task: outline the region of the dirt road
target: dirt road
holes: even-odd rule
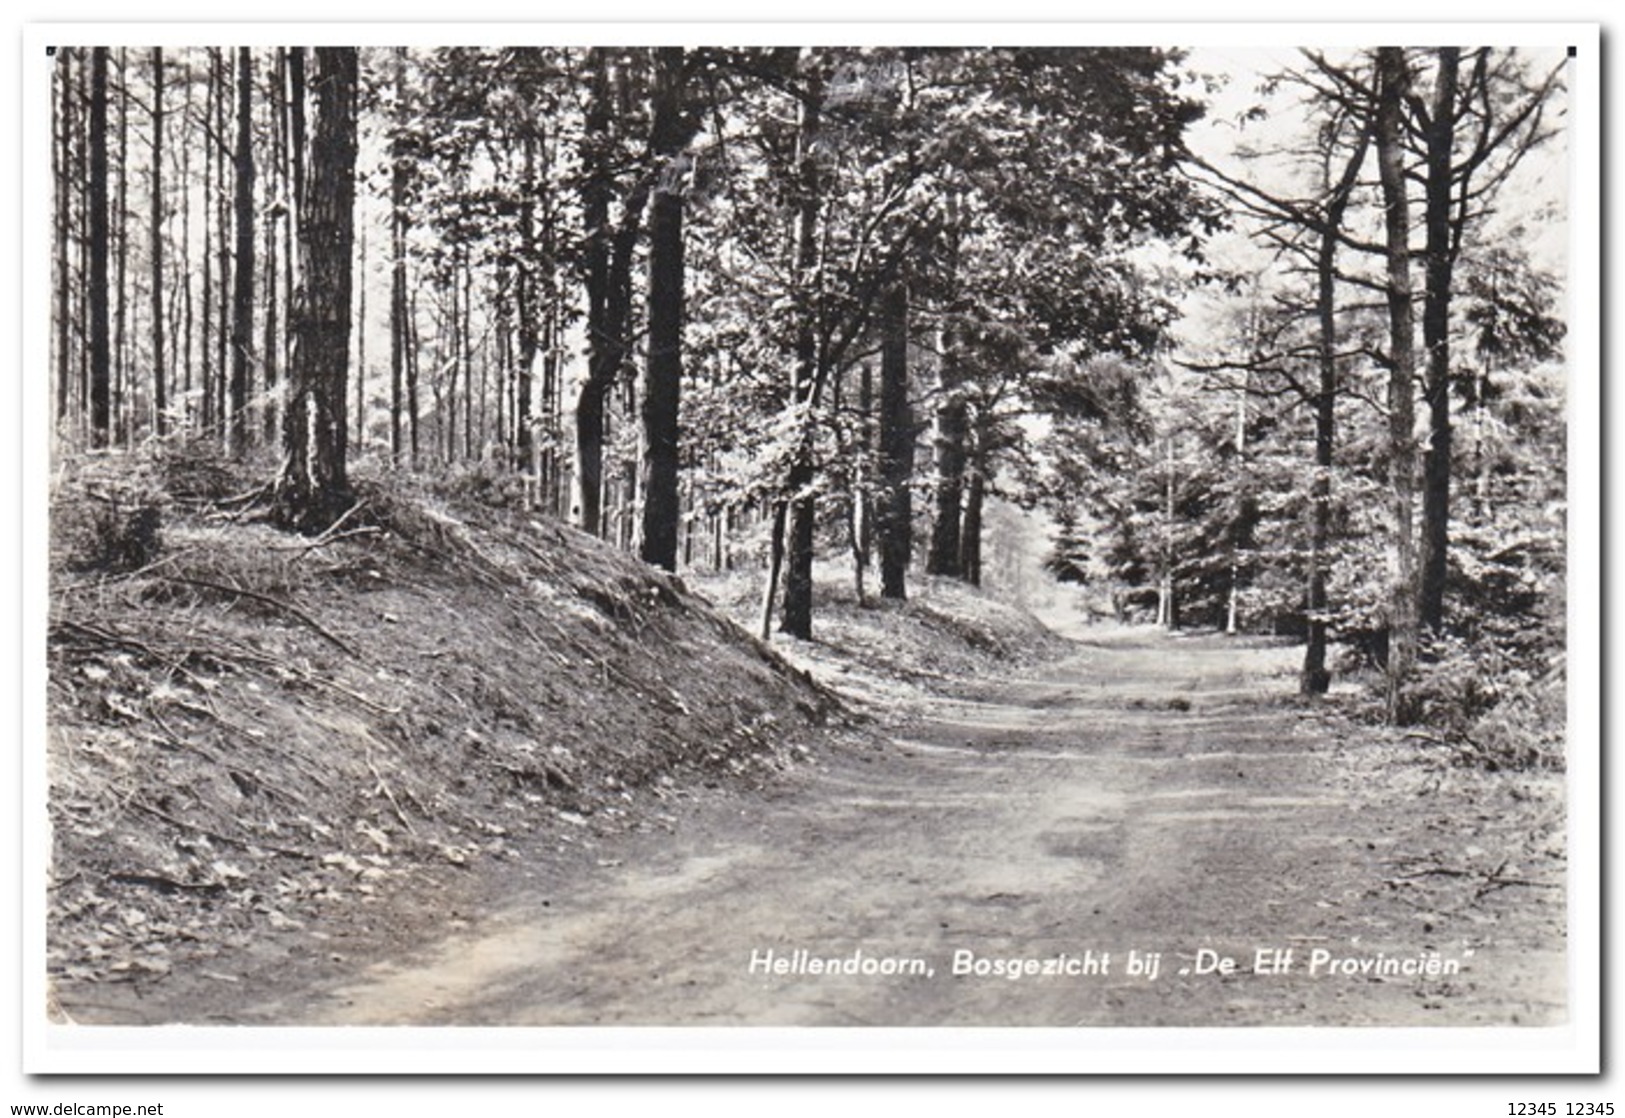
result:
[[[381,961],[313,996],[292,990],[241,1009],[244,1023],[479,1025],[628,1024],[721,1025],[1366,1025],[1555,1023],[1563,1018],[1562,892],[1554,886],[1497,889],[1451,908],[1406,887],[1429,887],[1431,875],[1397,870],[1416,836],[1454,827],[1446,800],[1394,802],[1350,782],[1347,744],[1291,700],[1293,651],[1212,638],[1121,634],[1090,644],[1031,679],[973,681],[893,732],[885,745],[834,753],[758,795],[716,794],[680,805],[669,829],[601,839],[590,862],[568,872],[534,864],[515,868],[496,911],[458,919],[459,931],[408,958]]]

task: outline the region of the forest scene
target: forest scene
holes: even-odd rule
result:
[[[47,1019],[57,1025],[576,1025],[1553,1026],[1567,1023],[1570,58],[1562,50],[1470,45],[1278,50],[1156,47],[56,46],[52,48],[47,212],[52,256],[28,273],[49,290],[49,455],[49,487]]]

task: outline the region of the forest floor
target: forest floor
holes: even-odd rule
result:
[[[1370,724],[1353,690],[1307,705],[1294,695],[1298,649],[1274,640],[1086,626],[1062,610],[1039,622],[967,589],[926,581],[906,607],[861,608],[833,584],[821,584],[816,641],[767,652],[683,587],[557,528],[427,504],[371,520],[380,531],[303,553],[275,587],[253,570],[171,566],[120,581],[63,576],[53,612],[51,970],[54,1019],[84,1024],[753,1025],[1543,1025],[1566,1019],[1563,776],[1488,772],[1453,764],[1450,751]],[[218,564],[208,533],[285,548],[267,529],[193,519],[165,547]],[[430,531],[421,509],[436,508],[437,546],[478,567],[472,580],[406,546]],[[751,608],[743,579],[706,588],[743,620]],[[502,640],[458,649],[431,613]],[[548,604],[556,631],[527,634],[515,617],[534,625]],[[279,606],[216,590],[198,584],[256,589]],[[284,644],[271,666],[252,658],[266,640]],[[354,764],[346,799],[330,767]]]

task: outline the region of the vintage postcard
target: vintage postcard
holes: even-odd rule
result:
[[[25,43],[25,707],[24,1058],[30,1072],[212,1071],[526,1072],[640,1071],[1556,1073],[1599,1067],[1599,37],[1593,25],[218,25],[29,27]]]

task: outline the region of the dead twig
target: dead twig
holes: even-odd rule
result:
[[[385,779],[377,767],[369,749],[366,754],[366,760],[368,767],[376,781],[376,790],[381,792],[389,801],[396,816],[409,833],[416,836],[416,830],[410,820],[404,812]]]
[[[369,536],[382,535],[382,529],[371,525],[359,527],[337,535],[327,536],[303,543],[269,548],[275,551],[291,551],[298,552],[301,558],[313,551],[332,543],[347,539]]]
[[[150,574],[154,571],[196,550],[196,547],[184,547],[171,552],[136,570],[66,584],[57,589],[56,593],[60,596],[66,596],[93,589],[100,590],[112,585],[133,580]]]

